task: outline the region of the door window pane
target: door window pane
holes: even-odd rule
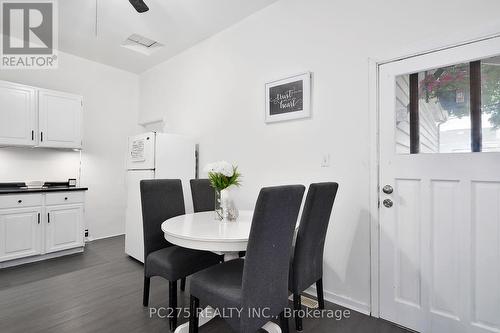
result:
[[[486,59],[481,61],[481,91],[482,113],[482,139],[483,137],[482,148],[482,152],[500,152],[500,56]]]
[[[467,63],[432,70],[419,73],[419,105],[420,137],[420,153],[438,153],[471,152],[470,92],[470,81],[469,64]]]
[[[401,154],[410,154],[410,139],[409,116],[409,75],[401,75],[396,78],[396,104],[395,108],[396,128],[395,134],[396,148],[396,153]]]
[[[401,75],[396,78],[396,116],[396,152],[400,154],[410,154],[411,140],[415,141],[413,147],[417,147],[419,153],[458,153],[471,152],[471,78],[470,63],[462,63],[454,65],[425,71],[418,73],[418,110],[410,107],[410,75]],[[480,61],[481,79],[474,80],[481,84],[481,110],[476,106],[474,115],[481,112],[482,144],[481,152],[500,152],[500,56],[484,59]],[[414,132],[418,131],[417,135],[410,135],[410,124],[412,118],[415,125]],[[412,112],[418,112],[417,116],[412,116]],[[480,141],[476,135],[475,143]],[[479,74],[475,74],[475,78],[479,78]]]

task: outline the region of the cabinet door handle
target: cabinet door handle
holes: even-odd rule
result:
[[[43,142],[43,132],[41,132],[40,137],[40,141]]]
[[[40,224],[40,217],[41,219],[40,213],[38,213],[38,224]]]
[[[32,141],[34,141],[34,130],[32,130],[31,133]]]
[[[22,200],[18,200],[19,205],[21,202],[22,204]]]
[[[68,197],[65,197],[64,200],[68,200]]]
[[[50,213],[47,213],[47,222],[50,223]]]

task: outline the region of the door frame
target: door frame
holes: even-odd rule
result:
[[[444,38],[436,39],[403,55],[387,56],[382,59],[371,57],[368,60],[369,100],[369,135],[370,149],[369,172],[369,201],[370,223],[370,315],[377,318],[380,318],[380,308],[379,304],[380,298],[379,282],[380,266],[380,255],[379,251],[380,239],[380,221],[379,217],[380,209],[380,189],[379,179],[380,175],[379,132],[380,125],[379,94],[379,74],[381,66],[390,63],[462,46],[496,38],[500,38],[500,24],[496,24],[496,26],[487,28],[472,34],[467,38],[454,39]]]

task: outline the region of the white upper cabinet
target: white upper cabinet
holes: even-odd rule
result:
[[[6,82],[0,81],[0,145],[25,146],[33,146],[38,143],[37,130],[37,118],[36,89],[32,87]]]
[[[38,88],[4,81],[0,81],[0,146],[19,146],[57,148],[67,148],[80,149],[82,145],[82,118],[83,104],[81,96],[62,92]]]
[[[82,97],[71,94],[48,90],[39,90],[38,94],[39,112],[39,147],[67,148],[81,148],[82,144],[81,128],[82,124]]]

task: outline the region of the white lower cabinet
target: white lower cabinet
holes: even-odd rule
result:
[[[83,249],[84,245],[84,192],[66,192],[31,194],[18,194],[0,195],[0,268],[22,263],[39,260],[49,257],[66,252],[72,249]]]
[[[32,208],[25,208],[0,210],[0,240],[0,261],[4,261],[42,254],[42,230],[41,219],[42,207],[34,207]]]
[[[46,209],[47,219],[47,223],[45,227],[45,252],[49,253],[68,249],[83,246],[84,242],[83,213],[83,204],[71,205],[49,206]]]

